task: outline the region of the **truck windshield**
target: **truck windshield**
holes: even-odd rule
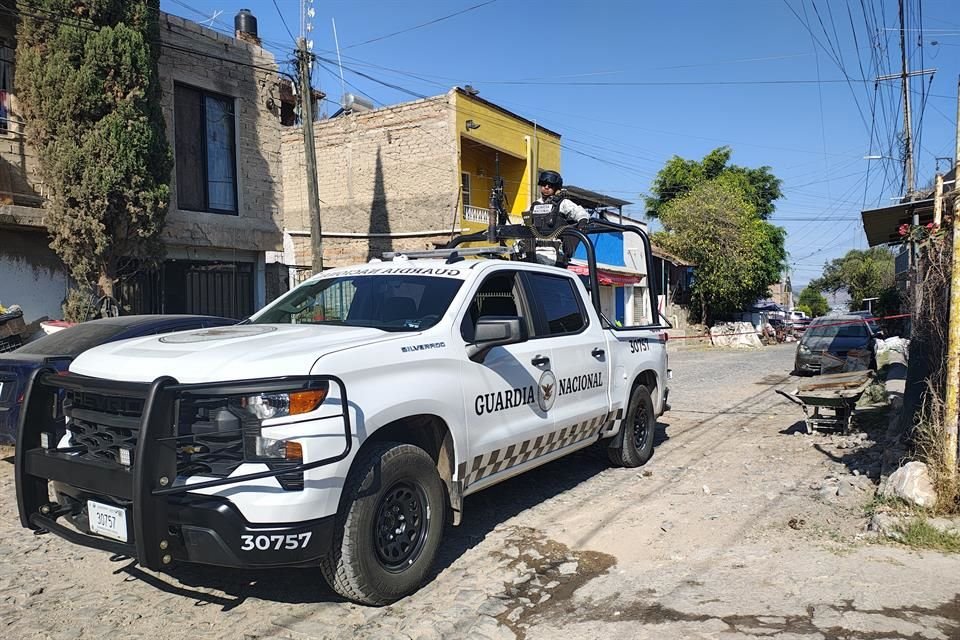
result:
[[[252,324],[312,324],[369,327],[390,331],[419,331],[433,326],[442,318],[462,283],[460,279],[425,276],[402,275],[364,275],[326,278],[309,283],[292,290],[276,304],[251,320]]]

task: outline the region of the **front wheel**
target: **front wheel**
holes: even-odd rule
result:
[[[384,443],[373,446],[355,463],[344,488],[344,501],[338,521],[338,529],[331,554],[321,562],[321,570],[326,580],[337,593],[357,603],[377,606],[386,605],[414,592],[422,585],[434,561],[444,526],[445,512],[444,489],[433,460],[424,450],[410,444]]]
[[[649,391],[644,385],[638,385],[631,394],[626,416],[620,428],[620,432],[608,448],[608,454],[611,461],[615,466],[632,467],[638,467],[646,463],[652,457],[656,420],[652,399]]]

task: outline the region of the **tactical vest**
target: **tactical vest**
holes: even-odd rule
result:
[[[554,239],[568,223],[560,211],[560,204],[564,198],[555,195],[546,202],[532,204],[530,210],[522,213],[524,224],[530,228],[535,237],[542,239]]]

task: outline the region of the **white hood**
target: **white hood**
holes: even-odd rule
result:
[[[263,325],[251,324],[206,329],[124,340],[99,346],[84,352],[71,363],[70,372],[93,377],[138,382],[150,382],[161,376],[171,376],[181,383],[225,381],[309,374],[316,360],[326,354],[361,345],[400,339],[410,339],[411,332],[389,333],[377,329],[318,325]]]

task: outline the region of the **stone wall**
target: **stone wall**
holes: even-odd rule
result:
[[[315,134],[318,162],[318,183],[322,222],[325,266],[337,266],[364,261],[383,252],[434,248],[448,240],[450,229],[459,226],[459,186],[457,142],[454,132],[455,113],[449,94],[363,113],[342,115],[316,124]],[[307,204],[301,128],[290,128],[282,137],[284,217],[286,228],[298,236],[294,238],[297,264],[311,265],[310,232]]]
[[[175,169],[171,189],[171,203],[165,234],[166,243],[185,246],[230,248],[258,251],[282,249],[282,206],[278,75],[273,55],[257,45],[243,42],[172,15],[160,14],[161,41],[160,78],[163,93],[162,104],[171,148],[175,149],[174,85],[182,84],[234,98],[236,115],[236,168],[238,199],[238,215],[231,215],[183,210],[178,207]]]
[[[175,16],[160,14],[161,57],[158,64],[162,92],[162,106],[171,148],[175,149],[174,85],[181,83],[234,98],[236,114],[236,169],[238,192],[238,216],[182,210],[177,206],[175,169],[171,185],[171,200],[164,237],[166,244],[190,247],[207,247],[256,251],[276,250],[282,247],[282,207],[278,78],[274,56],[259,46],[237,40]],[[13,202],[0,200],[0,224],[16,224],[22,226],[41,226],[43,191],[34,149],[26,143],[21,128],[0,136],[0,178],[7,174],[11,177],[0,181],[0,191],[13,192]],[[0,21],[0,38],[12,42],[12,26],[6,21]]]
[[[42,184],[36,151],[26,143],[25,132],[15,91],[7,91],[3,105],[8,109],[4,122],[0,122],[0,207],[8,207],[2,213],[8,215],[17,214],[17,221],[7,221],[7,224],[16,224],[29,226],[42,224],[42,216],[39,208],[42,203]],[[15,67],[14,61],[16,42],[15,34],[16,28],[15,20],[8,19],[1,13],[4,19],[0,19],[0,64],[9,75],[9,80],[12,84]],[[13,6],[12,0],[0,0],[0,9],[9,11]],[[9,210],[10,205],[17,205],[18,211]],[[0,85],[0,92],[6,88]]]

